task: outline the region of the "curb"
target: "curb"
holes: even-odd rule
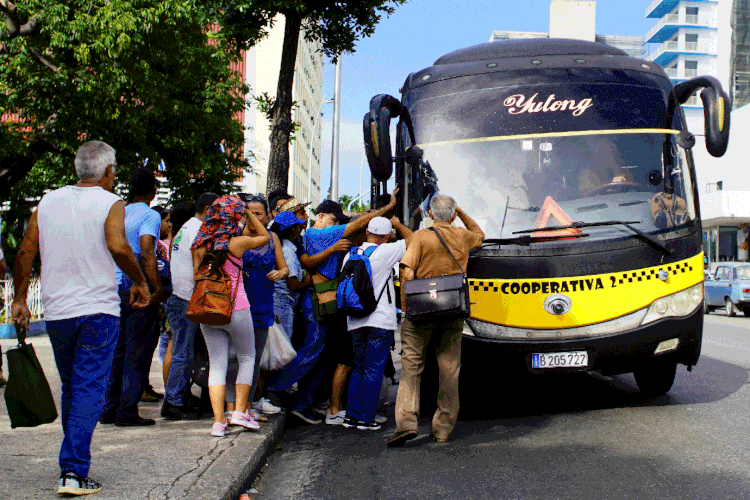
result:
[[[271,454],[282,437],[286,414],[269,415],[269,421],[262,426],[260,432],[235,432],[231,437],[217,440],[217,448],[207,456],[205,463],[199,463],[196,469],[187,474],[193,477],[192,484],[183,489],[184,498],[199,500],[236,500],[250,481],[257,475],[267,457]],[[169,499],[180,490],[179,479],[173,485],[175,491],[166,493]]]

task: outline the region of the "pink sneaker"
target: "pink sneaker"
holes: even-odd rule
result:
[[[215,437],[224,437],[230,433],[228,423],[213,422],[211,435]]]
[[[258,430],[260,426],[250,415],[246,413],[242,413],[238,411],[234,411],[230,420],[229,419],[229,424],[234,425],[241,426],[247,429],[254,430]]]

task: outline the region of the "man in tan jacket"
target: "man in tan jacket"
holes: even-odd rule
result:
[[[436,412],[433,418],[431,438],[438,442],[446,442],[456,423],[459,408],[458,385],[460,366],[461,342],[464,320],[459,320],[447,323],[421,323],[417,325],[404,318],[401,329],[402,354],[402,369],[396,404],[396,431],[387,442],[389,446],[400,446],[417,436],[420,380],[430,340],[434,343],[440,375],[440,385]],[[480,246],[485,236],[479,225],[457,206],[453,197],[437,193],[430,201],[430,216],[435,222],[434,227],[443,238],[456,261],[466,270],[469,251]],[[401,281],[434,277],[461,272],[436,235],[431,231],[424,229],[414,233],[411,243],[401,263]],[[452,227],[452,223],[457,216],[466,228]]]

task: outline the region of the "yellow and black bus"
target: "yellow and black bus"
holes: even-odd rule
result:
[[[473,310],[463,336],[463,364],[542,373],[595,370],[605,375],[633,372],[641,392],[653,395],[666,393],[673,384],[677,364],[693,367],[700,357],[703,322],[703,269],[702,236],[693,153],[696,138],[687,128],[682,104],[698,90],[705,108],[705,143],[710,154],[721,157],[726,149],[729,129],[729,100],[714,78],[701,77],[674,85],[658,64],[631,57],[618,49],[598,43],[557,39],[538,39],[485,43],[441,56],[432,66],[407,76],[399,99],[388,95],[374,96],[364,120],[365,146],[373,178],[373,195],[379,194],[392,176],[403,187],[400,214],[419,228],[431,224],[426,210],[433,192],[452,194],[460,206],[482,226],[487,237],[482,247],[471,254],[468,269]],[[395,152],[390,143],[389,126],[398,117]]]

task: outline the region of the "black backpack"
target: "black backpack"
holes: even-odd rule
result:
[[[360,246],[351,249],[349,258],[337,277],[336,301],[338,310],[349,316],[359,318],[367,316],[375,310],[384,292],[388,290],[389,303],[392,301],[388,287],[389,276],[377,299],[373,289],[370,255],[379,247],[373,245],[360,253]]]

